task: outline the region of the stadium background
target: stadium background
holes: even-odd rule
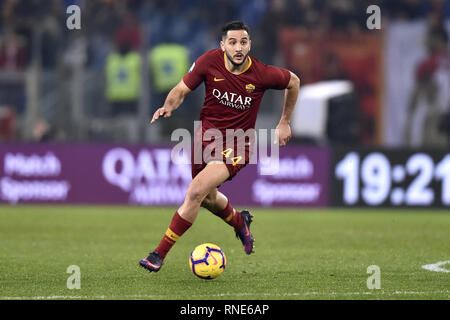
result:
[[[148,119],[196,58],[204,52],[218,46],[220,28],[227,20],[242,19],[251,27],[253,43],[252,54],[266,63],[285,67],[297,73],[302,81],[302,89],[292,122],[294,138],[286,150],[281,149],[280,174],[272,176],[260,175],[261,164],[249,166],[234,185],[223,187],[239,205],[323,206],[340,205],[448,206],[450,188],[447,151],[449,143],[449,76],[448,61],[432,68],[436,55],[429,43],[443,43],[448,49],[448,39],[439,35],[449,27],[450,1],[282,1],[177,1],[1,1],[0,48],[0,119],[1,202],[12,203],[112,203],[154,205],[177,205],[183,198],[183,193],[189,182],[189,167],[174,166],[168,159],[171,132],[178,127],[192,131],[202,103],[204,89],[200,88],[190,95],[169,121],[160,121],[149,127]],[[270,91],[265,94],[256,128],[273,129],[281,112],[283,95],[281,91]],[[381,29],[370,29],[367,22],[371,14],[367,8],[375,3],[381,8]],[[74,3],[81,8],[80,29],[69,29],[67,21],[73,12],[65,10]],[[358,152],[353,172],[340,172],[336,166],[351,152]],[[424,199],[414,199],[422,191],[430,194]],[[416,92],[418,97],[415,108],[410,105]],[[365,155],[376,160],[363,163]],[[88,159],[82,171],[79,162]],[[430,82],[434,89],[422,89]],[[98,192],[95,198],[87,186]],[[423,154],[425,147],[434,152]],[[360,161],[365,170],[358,171]],[[391,152],[401,147],[404,152]]]
[[[448,38],[443,30],[450,30],[450,1],[428,0],[317,0],[118,1],[110,0],[0,0],[0,244],[0,300],[24,299],[449,299],[448,279],[450,215],[449,88]],[[200,54],[217,46],[221,24],[233,19],[242,19],[252,28],[252,54],[263,62],[293,69],[303,82],[292,122],[294,137],[280,152],[279,171],[274,175],[263,175],[264,161],[246,167],[233,181],[220,186],[236,208],[250,208],[256,217],[251,230],[257,240],[255,255],[245,256],[231,229],[203,209],[193,227],[174,248],[163,269],[156,275],[138,270],[137,262],[160,240],[191,179],[189,166],[173,164],[170,158],[172,129],[182,128],[192,131],[202,103],[204,88],[197,88],[170,119],[148,125],[151,113],[160,106],[166,94]],[[203,282],[189,273],[187,259],[192,249],[202,242],[218,243],[227,255],[227,271],[213,282]],[[256,128],[274,128],[282,111],[282,91],[268,91],[262,102]],[[68,29],[67,21],[73,13],[65,11],[73,3],[81,8],[81,29]],[[381,29],[368,29],[369,4],[381,7]],[[68,265],[81,267],[81,290],[69,289]],[[368,265],[381,267],[381,290],[370,290]]]

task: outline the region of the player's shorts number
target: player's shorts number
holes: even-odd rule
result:
[[[226,150],[222,151],[222,155],[226,156],[225,157],[225,158],[229,158],[234,149],[230,148],[227,148]],[[232,162],[233,162],[233,166],[235,166],[242,160],[242,156],[238,156],[231,158]]]

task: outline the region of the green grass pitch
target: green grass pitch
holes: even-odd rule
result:
[[[160,273],[150,273],[138,266],[138,261],[157,245],[170,222],[175,208],[67,206],[0,206],[0,299],[123,299],[190,300],[237,299],[241,300],[304,299],[450,299],[450,273],[424,270],[423,265],[450,260],[450,215],[449,211],[366,209],[252,209],[255,219],[251,229],[255,238],[255,253],[249,256],[245,254],[231,227],[205,210],[201,210],[195,223],[175,245],[167,257]],[[194,276],[189,269],[188,257],[195,245],[209,241],[220,246],[227,256],[227,265],[223,274],[215,280],[203,280]],[[81,273],[81,289],[67,289],[67,268],[72,265],[79,265]],[[379,265],[381,289],[367,289],[367,279],[372,275],[366,271],[369,265]]]

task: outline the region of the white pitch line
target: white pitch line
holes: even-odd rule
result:
[[[375,291],[353,292],[299,292],[279,294],[267,293],[226,293],[202,295],[193,295],[192,298],[212,298],[217,297],[250,296],[260,295],[267,296],[289,297],[314,296],[358,296],[367,295],[386,296],[409,295],[422,295],[445,294],[450,294],[450,290],[422,291],[397,291],[389,292],[374,290]],[[167,295],[136,295],[114,296],[74,296],[55,295],[51,296],[18,297],[0,297],[0,300],[59,300],[63,299],[76,300],[107,299],[105,300],[124,299],[173,299],[173,296]]]
[[[448,269],[442,268],[441,266],[448,264],[450,264],[450,261],[442,261],[432,264],[423,265],[422,268],[430,271],[439,272],[450,273],[450,270]]]

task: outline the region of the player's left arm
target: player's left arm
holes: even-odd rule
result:
[[[291,131],[290,124],[292,113],[296,103],[299,91],[300,85],[300,79],[294,73],[290,72],[290,80],[285,90],[285,100],[281,118],[276,128],[278,139],[280,146],[285,146],[291,137]]]

